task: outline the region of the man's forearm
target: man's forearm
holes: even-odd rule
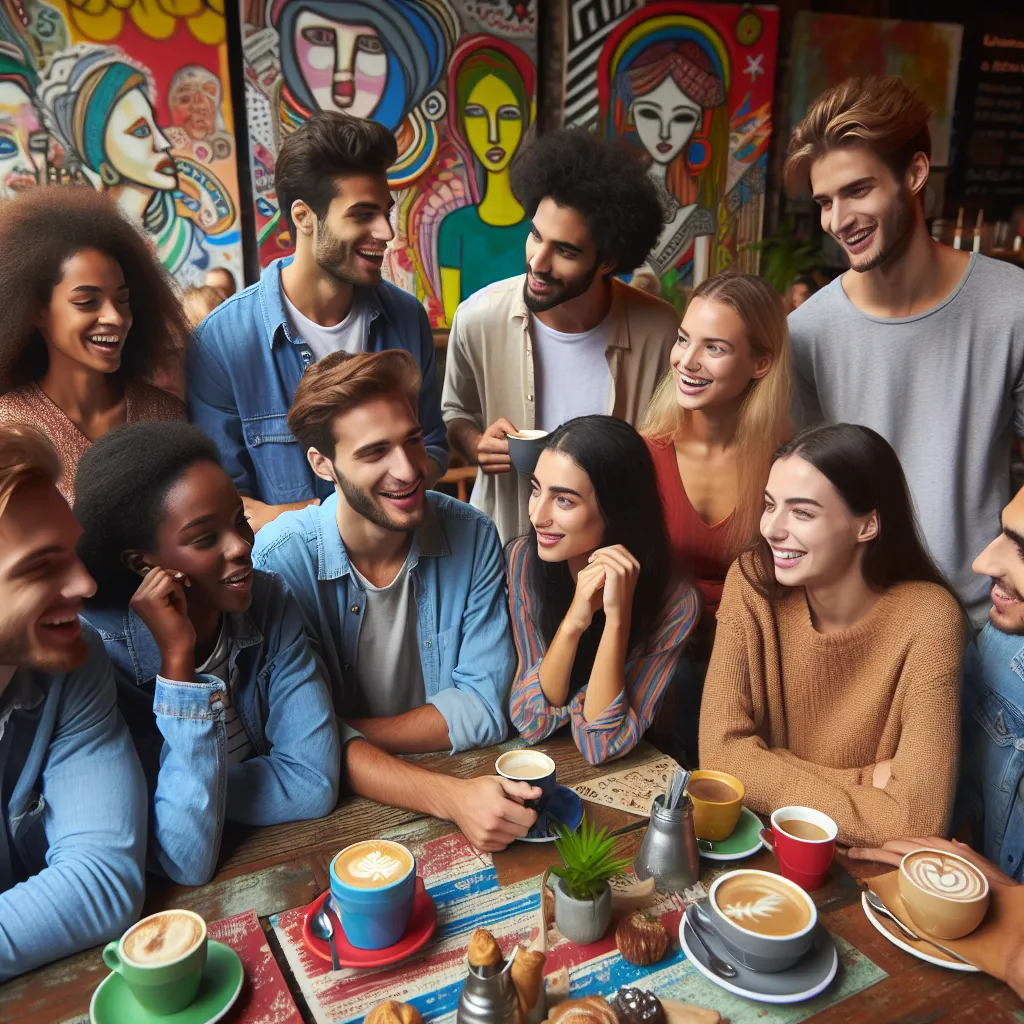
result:
[[[477,450],[483,432],[469,419],[456,419],[449,422],[447,427],[449,443],[452,449],[471,465],[476,465],[478,461]]]
[[[344,748],[345,769],[350,789],[354,793],[385,805],[417,811],[442,820],[451,820],[451,792],[458,781],[397,759],[363,739],[352,739]]]
[[[368,742],[391,754],[410,754],[449,751],[452,745],[447,722],[435,706],[427,704],[401,714],[387,717],[348,720],[348,725],[362,734]]]
[[[243,495],[243,505],[251,526],[254,532],[271,522],[284,512],[295,510],[300,510],[312,504],[320,504],[319,499],[311,499],[277,505],[268,504],[248,496]]]

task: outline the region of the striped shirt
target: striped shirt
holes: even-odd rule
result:
[[[577,747],[591,765],[622,757],[636,745],[655,717],[685,643],[701,614],[699,595],[691,584],[682,581],[674,587],[645,649],[631,651],[625,665],[625,688],[604,711],[588,723],[583,714],[586,685],[563,707],[553,707],[548,701],[540,684],[540,666],[547,649],[534,623],[527,581],[529,539],[524,537],[509,545],[507,567],[513,636],[520,662],[520,674],[513,686],[510,711],[512,722],[529,744],[540,742],[569,721]]]
[[[222,620],[222,625],[215,648],[205,663],[197,668],[197,674],[206,674],[215,676],[227,685],[227,691],[224,697],[228,763],[232,764],[242,762],[253,756],[254,750],[234,705],[233,700],[238,672],[230,670],[229,659],[231,645],[226,616]]]

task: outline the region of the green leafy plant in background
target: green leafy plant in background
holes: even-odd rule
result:
[[[795,221],[791,218],[783,223],[771,234],[756,242],[745,244],[741,249],[760,252],[759,275],[768,281],[780,295],[784,295],[797,278],[810,274],[821,264],[822,256],[819,246],[795,236]]]
[[[585,817],[578,833],[557,825],[555,846],[564,863],[560,866],[553,866],[550,871],[560,878],[566,894],[576,900],[589,900],[594,898],[611,878],[623,873],[631,861],[613,856],[615,841],[604,828],[597,830]]]

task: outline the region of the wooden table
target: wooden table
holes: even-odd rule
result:
[[[333,855],[344,846],[423,819],[420,814],[353,798],[342,801],[332,814],[323,819],[259,829],[232,829],[225,835],[220,872],[207,886],[188,888],[150,877],[145,914],[175,906],[193,909],[211,921],[254,908],[266,930],[269,915],[308,903],[329,886],[328,866]],[[813,895],[825,924],[885,970],[890,977],[812,1018],[818,1024],[878,1024],[885,1021],[912,1024],[935,1021],[1021,1024],[1024,1009],[1010,988],[989,977],[952,972],[919,961],[885,941],[865,919],[856,880],[887,871],[887,867],[855,863],[838,857],[824,888]],[[87,1017],[90,996],[107,972],[99,947],[39,969],[0,987],[0,1022],[64,1023]],[[493,858],[502,885],[539,874],[557,858],[551,845],[516,844]],[[423,766],[465,779],[492,773],[495,756],[516,743],[452,756],[437,754],[414,758]],[[570,785],[592,780],[612,769],[590,767],[565,735],[540,746],[556,760],[559,782]],[[587,803],[589,818],[619,836],[622,855],[632,855],[639,845],[647,819]],[[642,765],[660,755],[652,746],[642,743],[613,769]],[[272,935],[269,940],[301,1012],[305,1005]],[[764,850],[745,864],[774,870],[774,858]],[[450,822],[430,822],[425,838],[454,831]],[[706,862],[702,879],[708,886],[718,870]]]

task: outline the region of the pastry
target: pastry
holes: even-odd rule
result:
[[[666,953],[669,943],[669,937],[665,928],[659,920],[642,911],[634,911],[621,920],[616,929],[615,937],[618,950],[627,961],[638,966],[649,966],[660,960]]]
[[[468,958],[470,966],[479,968],[494,966],[501,960],[501,950],[493,936],[485,929],[476,929],[470,939],[468,949]]]
[[[617,1015],[620,1024],[666,1024],[666,1017],[660,1001],[652,992],[633,987],[621,988],[610,1004]]]
[[[364,1019],[364,1024],[423,1024],[423,1019],[418,1010],[412,1005],[391,1000],[380,1004],[371,1010]]]
[[[560,1004],[552,1010],[548,1018],[549,1024],[619,1024],[615,1013],[606,1001],[600,997],[592,996],[584,998],[568,1000]]]
[[[512,981],[518,997],[520,1011],[525,1018],[536,1005],[543,981],[543,967],[546,958],[543,953],[527,950],[520,945],[510,968]]]

